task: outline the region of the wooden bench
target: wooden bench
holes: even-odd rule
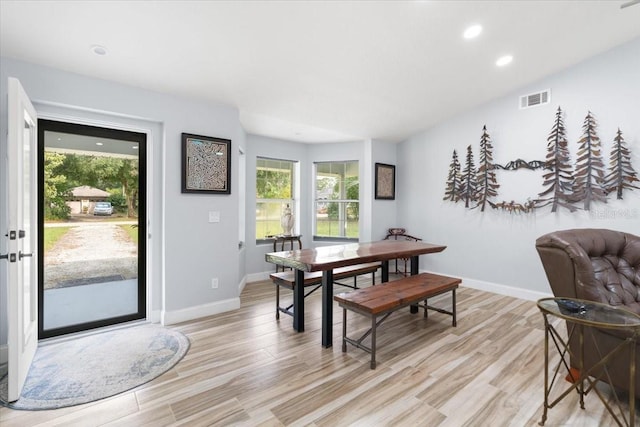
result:
[[[372,285],[375,285],[375,273],[380,266],[378,261],[373,263],[360,264],[333,269],[334,284],[347,287],[354,289],[358,289],[357,284],[357,276],[370,273],[372,274]],[[292,310],[293,304],[285,308],[280,307],[280,286],[292,290],[293,290],[295,285],[295,271],[287,271],[283,272],[278,272],[270,274],[270,278],[276,286],[276,319],[279,319],[279,313],[281,312],[293,316]],[[322,270],[315,272],[304,272],[304,287],[315,286],[312,290],[308,292],[303,296],[307,297],[322,286]],[[337,281],[347,278],[353,277],[353,285],[343,283]]]
[[[429,309],[452,316],[452,326],[456,327],[456,305],[455,292],[462,279],[426,273],[416,275],[410,276],[395,281],[383,283],[374,287],[364,288],[351,292],[335,295],[334,299],[343,309],[343,331],[342,352],[346,352],[346,343],[351,344],[370,353],[371,357],[371,369],[375,369],[376,365],[375,355],[376,351],[376,328],[393,312],[408,306],[418,306],[424,308],[424,318],[428,316],[427,309]],[[347,309],[371,318],[371,328],[357,339],[347,337]],[[452,298],[452,310],[448,311],[441,308],[431,306],[427,304],[427,299],[447,292],[451,292]],[[371,347],[366,346],[361,342],[371,334]],[[379,315],[383,317],[378,320]]]

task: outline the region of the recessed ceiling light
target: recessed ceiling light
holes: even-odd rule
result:
[[[96,55],[103,56],[107,54],[107,50],[106,47],[99,45],[92,45],[90,48],[92,52],[96,54]]]
[[[100,142],[96,142],[96,145],[99,146],[103,146],[104,144]]]
[[[472,39],[478,36],[482,31],[482,26],[478,25],[473,25],[469,27],[464,31],[463,36],[466,39]]]
[[[507,65],[511,63],[513,59],[513,56],[511,55],[504,55],[497,60],[496,63],[497,66],[502,67]]]
[[[132,149],[137,150],[139,147],[136,145],[132,147]]]

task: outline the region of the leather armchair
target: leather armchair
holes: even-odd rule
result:
[[[558,297],[567,297],[599,302],[626,309],[640,315],[640,237],[627,233],[604,229],[573,229],[553,232],[539,237],[536,241],[536,247],[554,295]],[[595,328],[585,328],[585,340],[584,365],[587,370],[600,360],[597,349],[586,347],[593,344],[591,334],[597,344],[600,354],[604,355],[617,346],[625,337],[623,333]],[[613,385],[621,389],[628,390],[630,377],[628,352],[625,351],[607,366]],[[577,337],[569,342],[575,358],[580,355]],[[636,369],[635,382],[635,390],[640,390],[640,369]],[[636,349],[636,366],[640,368],[640,345]],[[580,363],[572,358],[571,365],[576,368]]]

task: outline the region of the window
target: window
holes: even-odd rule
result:
[[[296,162],[258,157],[256,163],[256,239],[260,240],[272,235],[282,234],[280,222],[284,210],[288,205],[294,217],[296,213],[295,193],[296,171]]]
[[[348,161],[346,162],[324,162],[315,164],[315,228],[314,237],[325,238],[339,238],[358,239],[359,235],[359,169],[357,161]]]

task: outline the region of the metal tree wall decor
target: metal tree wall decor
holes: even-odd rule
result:
[[[584,210],[589,210],[592,201],[600,201],[606,203],[606,199],[604,173],[604,166],[601,153],[600,140],[596,132],[597,123],[589,111],[583,125],[583,137],[578,141],[580,145],[577,155],[578,157],[576,162],[574,188],[573,192],[575,201],[584,201]]]
[[[465,207],[469,209],[471,202],[477,201],[477,173],[473,157],[472,148],[470,144],[467,148],[467,152],[464,170],[462,172],[462,180],[460,196],[465,202]]]
[[[484,211],[487,203],[491,206],[495,208],[495,204],[488,199],[498,196],[497,190],[500,186],[497,182],[493,160],[492,147],[490,138],[485,125],[483,128],[483,132],[480,143],[480,154],[477,181],[477,203],[476,207],[480,207],[480,211]]]
[[[538,195],[540,198],[536,200],[537,207],[542,207],[552,204],[551,212],[556,212],[559,207],[564,207],[572,212],[577,209],[572,205],[573,182],[572,171],[565,128],[562,115],[562,109],[558,107],[555,121],[550,134],[547,139],[548,143],[547,148],[546,167],[549,171],[543,177],[544,181],[542,186],[547,189]]]
[[[631,184],[639,181],[636,173],[631,164],[631,153],[627,147],[619,127],[616,136],[614,139],[614,144],[610,156],[610,172],[604,180],[608,194],[615,191],[617,195],[617,199],[623,199],[622,194],[624,189],[640,189],[640,188]]]
[[[455,149],[453,151],[452,160],[449,169],[449,174],[447,180],[444,200],[447,200],[455,202],[459,200],[461,192],[462,179],[460,170],[461,166],[459,162],[457,153]]]
[[[456,150],[454,150],[447,177],[444,200],[455,202],[464,200],[465,208],[479,208],[483,212],[487,206],[513,213],[530,213],[536,209],[551,205],[551,212],[557,212],[560,207],[573,212],[577,210],[576,203],[582,203],[585,210],[589,210],[592,202],[606,202],[608,193],[616,192],[617,199],[622,199],[624,190],[640,189],[635,183],[640,182],[637,174],[631,164],[631,153],[619,128],[615,138],[610,157],[609,173],[605,176],[605,169],[602,159],[601,141],[597,134],[597,123],[592,113],[588,112],[583,125],[583,133],[580,139],[575,167],[575,173],[572,167],[562,109],[558,107],[550,134],[547,138],[547,153],[545,161],[535,160],[528,162],[522,159],[513,160],[504,165],[493,163],[493,147],[485,124],[480,142],[479,167],[475,167],[472,146],[468,145],[464,168],[462,171]],[[535,198],[528,197],[526,202],[521,203],[514,201],[494,202],[500,186],[495,173],[496,169],[509,170],[528,169],[532,170],[545,169],[543,177],[543,191]]]

